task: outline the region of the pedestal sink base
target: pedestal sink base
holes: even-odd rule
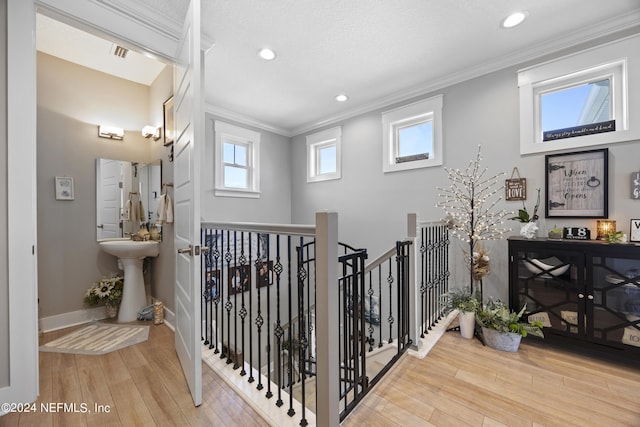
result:
[[[137,320],[137,315],[140,309],[146,306],[146,298],[143,273],[142,268],[143,259],[139,258],[120,258],[120,262],[124,270],[124,280],[123,295],[119,310],[118,317],[118,322],[129,322]]]

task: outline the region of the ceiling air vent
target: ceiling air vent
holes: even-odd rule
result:
[[[128,49],[121,46],[117,45],[114,44],[112,47],[112,53],[116,56],[124,59],[126,56],[129,50]]]

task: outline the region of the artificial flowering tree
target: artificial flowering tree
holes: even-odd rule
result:
[[[487,177],[487,167],[481,167],[481,146],[478,146],[478,151],[475,159],[471,160],[464,170],[444,167],[451,185],[446,188],[435,187],[441,192],[438,196],[442,199],[435,205],[441,208],[446,212],[449,225],[453,235],[468,245],[468,251],[465,256],[470,272],[470,289],[472,294],[478,292],[482,302],[482,286],[478,289],[474,289],[474,283],[481,282],[482,277],[490,272],[488,255],[480,249],[480,241],[501,239],[510,229],[503,227],[504,219],[513,213],[502,209],[498,209],[498,203],[502,200],[501,191],[505,188],[499,183],[499,179],[505,172]]]

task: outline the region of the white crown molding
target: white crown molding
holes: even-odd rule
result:
[[[177,41],[180,36],[182,28],[182,22],[187,10],[180,10],[176,7],[173,15],[163,14],[158,11],[151,9],[143,3],[133,2],[129,0],[89,0],[103,5],[126,17],[160,33],[168,35]],[[176,6],[179,2],[170,2]]]
[[[316,121],[288,130],[292,136],[296,136],[379,109],[414,98],[428,94],[456,84],[535,59],[626,30],[637,27],[640,21],[640,10],[602,22],[596,26],[573,32],[562,37],[546,41],[530,48],[501,58],[491,60],[472,68],[431,81],[427,84],[418,86],[377,100],[337,115],[328,116]]]
[[[283,136],[288,137],[292,137],[293,135],[290,130],[281,127],[275,126],[245,115],[207,103],[205,105],[205,112],[220,118],[234,121]]]

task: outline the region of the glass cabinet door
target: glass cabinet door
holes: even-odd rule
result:
[[[510,301],[512,310],[519,310],[525,303],[528,322],[539,321],[543,324],[545,333],[551,332],[557,334],[583,337],[586,332],[584,303],[581,298],[584,294],[584,254],[580,252],[563,250],[550,245],[532,243],[524,243],[524,247],[514,243],[510,249],[512,284],[517,285],[511,287]]]
[[[592,276],[587,279],[592,285],[592,289],[587,295],[587,314],[590,320],[587,330],[588,335],[592,341],[605,343],[610,346],[614,346],[624,348],[628,346],[640,347],[640,258],[632,258],[632,254],[618,251],[614,254],[595,253],[587,259],[588,271]]]

